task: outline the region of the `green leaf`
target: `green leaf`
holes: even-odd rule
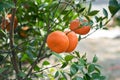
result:
[[[1,74],[9,68],[0,68],[0,74]]]
[[[104,27],[103,26],[103,24],[101,20],[99,24],[100,28]]]
[[[62,60],[64,60],[61,55],[60,55],[56,53],[52,52],[52,54],[56,56],[58,58]]]
[[[78,41],[82,40],[81,39],[81,35],[78,36]]]
[[[108,5],[109,10],[113,17],[120,9],[120,5],[119,5],[117,0],[109,0],[109,7]]]
[[[59,76],[59,71],[56,71],[54,78],[55,76],[55,78]]]
[[[90,13],[92,5],[92,3],[90,2],[88,10],[88,13]]]
[[[12,3],[11,3],[0,1],[0,10],[1,12],[4,8],[8,9],[6,8],[14,8],[14,4]]]
[[[23,54],[21,60],[21,61],[25,61],[29,58],[27,54]]]
[[[103,14],[104,14],[107,19],[108,17],[108,13],[106,9],[104,7],[103,9]]]
[[[63,77],[59,77],[58,80],[67,80]]]
[[[105,30],[108,30],[108,28],[106,27],[102,28]]]
[[[101,73],[99,68],[97,67],[95,67],[95,70],[99,73]]]
[[[65,68],[68,64],[67,62],[63,62],[61,68]]]
[[[0,55],[0,63],[4,58],[4,56],[2,55]]]
[[[39,66],[36,65],[34,68],[35,71],[39,71],[40,70]]]
[[[80,53],[76,51],[74,53],[76,54],[79,59],[80,57]]]
[[[99,80],[106,80],[106,77],[104,76],[100,76]]]
[[[92,12],[88,13],[89,16],[93,16],[97,14],[99,11],[97,10],[93,10],[95,11],[90,11]]]
[[[91,62],[96,63],[98,61],[98,57],[96,55],[93,57],[93,61]]]
[[[70,71],[71,75],[75,75],[77,73],[78,69],[75,64],[72,64],[70,67]]]
[[[91,80],[90,74],[87,73],[83,76],[84,80]]]
[[[92,78],[95,79],[99,79],[100,75],[99,73],[92,73]]]
[[[44,66],[51,64],[49,62],[45,60],[42,64],[42,65],[46,65]]]
[[[85,6],[84,8],[82,8],[77,12],[81,13],[85,10]]]
[[[76,76],[71,80],[82,80],[84,79],[78,76]]]
[[[72,60],[74,57],[73,55],[67,55],[66,57],[65,55],[65,59],[67,62]]]
[[[27,75],[23,72],[19,72],[17,75],[21,77],[25,77]]]
[[[90,73],[94,71],[95,69],[95,65],[94,64],[90,64],[88,68],[88,72]]]
[[[61,72],[61,73],[65,80],[67,80],[67,78],[64,72]]]

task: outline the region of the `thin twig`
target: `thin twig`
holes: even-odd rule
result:
[[[85,36],[81,38],[81,40],[86,38],[91,35],[99,29],[95,29],[95,30]]]
[[[42,72],[45,70],[49,69],[50,68],[56,67],[60,65],[62,65],[58,63],[58,64],[53,65],[49,67],[47,67],[39,71],[31,73],[33,74],[37,73]]]

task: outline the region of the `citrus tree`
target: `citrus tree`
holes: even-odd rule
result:
[[[40,79],[43,80],[45,79],[52,80],[103,80],[106,78],[101,74],[100,67],[97,63],[96,63],[98,59],[95,55],[92,61],[87,61],[86,54],[83,55],[78,52],[74,50],[76,48],[78,41],[84,39],[96,31],[100,29],[107,29],[105,26],[115,14],[119,11],[120,7],[120,5],[117,0],[109,0],[109,4],[108,8],[109,8],[110,15],[109,17],[108,12],[104,7],[103,10],[103,15],[97,15],[101,11],[97,10],[93,10],[91,9],[92,5],[92,0],[91,1],[85,0],[28,0],[1,0],[0,3],[0,80],[36,80]],[[53,59],[57,62],[52,63],[51,59]],[[95,30],[91,33],[90,31],[91,29]]]

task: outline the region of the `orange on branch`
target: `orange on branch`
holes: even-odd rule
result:
[[[9,14],[6,16],[7,17],[2,19],[1,27],[3,30],[7,29],[5,30],[10,31],[10,22],[12,18],[12,14]],[[14,20],[14,29],[17,27],[18,21],[15,15]]]
[[[50,33],[47,38],[47,41],[46,41],[49,48],[53,51],[57,53],[61,53],[66,51],[69,45],[69,40],[65,33],[61,31],[55,31],[51,33]]]
[[[28,37],[27,31],[30,29],[28,26],[23,26],[25,27],[21,27],[19,34],[20,36],[24,38]]]
[[[71,31],[67,31],[65,32],[69,40],[69,45],[66,51],[64,52],[72,52],[76,47],[78,43],[78,38],[75,32]]]
[[[90,26],[86,25],[88,26],[81,25],[85,22],[87,22],[87,20],[83,20],[83,22],[80,22],[79,19],[77,19],[70,22],[70,29],[76,33],[82,35],[83,35],[87,34],[90,30]]]

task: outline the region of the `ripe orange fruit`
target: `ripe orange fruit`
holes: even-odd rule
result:
[[[72,52],[76,47],[78,43],[78,39],[76,33],[72,31],[67,31],[65,32],[69,40],[69,45],[66,51],[64,52]]]
[[[50,33],[47,38],[47,41],[46,41],[49,48],[53,51],[57,53],[61,53],[66,51],[69,45],[69,40],[65,33],[60,31],[55,31],[51,33]]]
[[[7,17],[2,19],[1,27],[3,30],[7,29],[5,30],[10,31],[10,23],[12,16],[12,14],[8,14]],[[14,29],[17,27],[18,21],[15,15],[14,20]]]
[[[84,26],[80,25],[83,24],[77,19],[70,22],[70,29],[76,33],[82,35],[83,35],[87,34],[90,30],[90,26]],[[85,22],[87,22],[87,20],[82,21]]]

